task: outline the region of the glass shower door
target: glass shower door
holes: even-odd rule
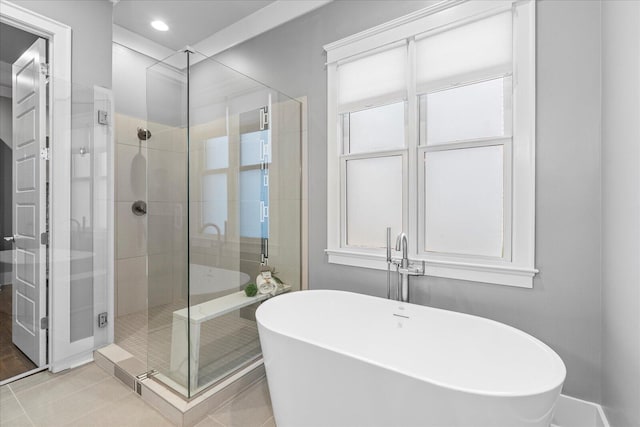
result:
[[[148,126],[155,139],[154,127],[168,126],[175,149],[165,161],[160,155],[155,161],[152,154],[153,143],[149,143],[149,368],[159,371],[156,377],[189,397],[259,360],[261,352],[254,312],[261,302],[274,295],[300,289],[300,104],[273,90],[217,62],[197,54],[187,53],[183,69],[174,66],[182,77],[181,84],[169,83],[166,62],[150,68],[148,74],[148,91],[164,93],[171,84],[181,96],[172,102],[164,102],[164,96],[148,94],[148,101],[155,100],[150,109],[166,115],[171,107],[179,117],[174,122],[150,120]],[[152,191],[153,170],[169,179],[167,184]],[[245,290],[265,281],[273,287],[264,286],[254,294]],[[169,200],[153,202],[158,192],[166,195]],[[171,286],[161,285],[171,269]],[[154,258],[152,250],[166,255]]]
[[[188,56],[182,52],[147,68],[147,119],[146,130],[137,131],[143,136],[147,151],[146,183],[147,227],[148,322],[147,341],[147,371],[156,371],[158,378],[183,395],[188,396],[189,329],[187,322],[173,322],[176,317],[188,318],[188,274],[187,270],[188,248],[188,208],[187,203],[188,171]]]

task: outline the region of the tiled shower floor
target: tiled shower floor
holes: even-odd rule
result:
[[[114,325],[115,343],[133,355],[137,359],[145,364],[147,360],[147,339],[148,331],[147,310],[117,317]]]
[[[206,385],[226,375],[244,363],[254,359],[261,353],[256,322],[240,316],[237,311],[211,320],[201,326],[201,340],[199,386]],[[168,373],[170,364],[172,323],[173,312],[184,307],[184,303],[176,303],[150,309],[149,315],[144,311],[117,317],[115,324],[115,343],[131,354],[149,369],[155,369],[162,373]]]

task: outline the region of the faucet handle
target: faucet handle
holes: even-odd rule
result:
[[[426,261],[422,260],[421,265],[417,266],[416,265],[415,263],[410,263],[408,267],[401,269],[401,272],[409,275],[416,276],[420,276],[425,275],[426,269]]]

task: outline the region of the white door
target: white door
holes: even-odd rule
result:
[[[41,241],[41,233],[46,231],[46,193],[46,164],[41,155],[41,150],[46,147],[46,76],[42,68],[46,61],[46,41],[39,38],[12,66],[13,164],[13,225],[14,261],[12,279],[13,298],[12,335],[13,343],[38,366],[46,365],[46,321],[41,321],[46,315],[46,247]]]

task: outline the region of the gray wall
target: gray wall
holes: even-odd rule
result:
[[[603,405],[612,426],[640,426],[640,166],[640,2],[620,2],[603,2],[602,28],[603,34],[603,77],[602,182],[603,222],[602,226],[603,248]]]
[[[146,93],[147,87],[147,68],[158,62],[157,60],[146,56],[126,47],[113,43],[112,47],[113,57],[113,80],[114,104],[116,113],[122,114],[144,120],[145,121],[147,117],[146,105],[147,103]]]
[[[72,78],[74,84],[91,87],[95,85],[110,88],[112,72],[111,61],[112,26],[112,5],[109,1],[101,0],[85,0],[81,1],[67,0],[59,0],[55,1],[47,0],[15,0],[14,3],[68,25],[72,28]]]
[[[547,343],[559,353],[569,370],[563,393],[600,403],[601,314],[600,281],[600,229],[601,211],[600,186],[600,3],[588,1],[540,1],[537,12],[537,201],[536,265],[540,270],[532,290],[427,277],[414,285],[412,302],[470,313],[498,320],[527,331]],[[310,200],[309,235],[309,282],[311,288],[335,288],[382,296],[386,294],[385,273],[328,264],[324,252],[326,241],[326,76],[323,45],[428,5],[427,1],[337,1],[271,31],[219,55],[219,60],[293,97],[308,95]]]

